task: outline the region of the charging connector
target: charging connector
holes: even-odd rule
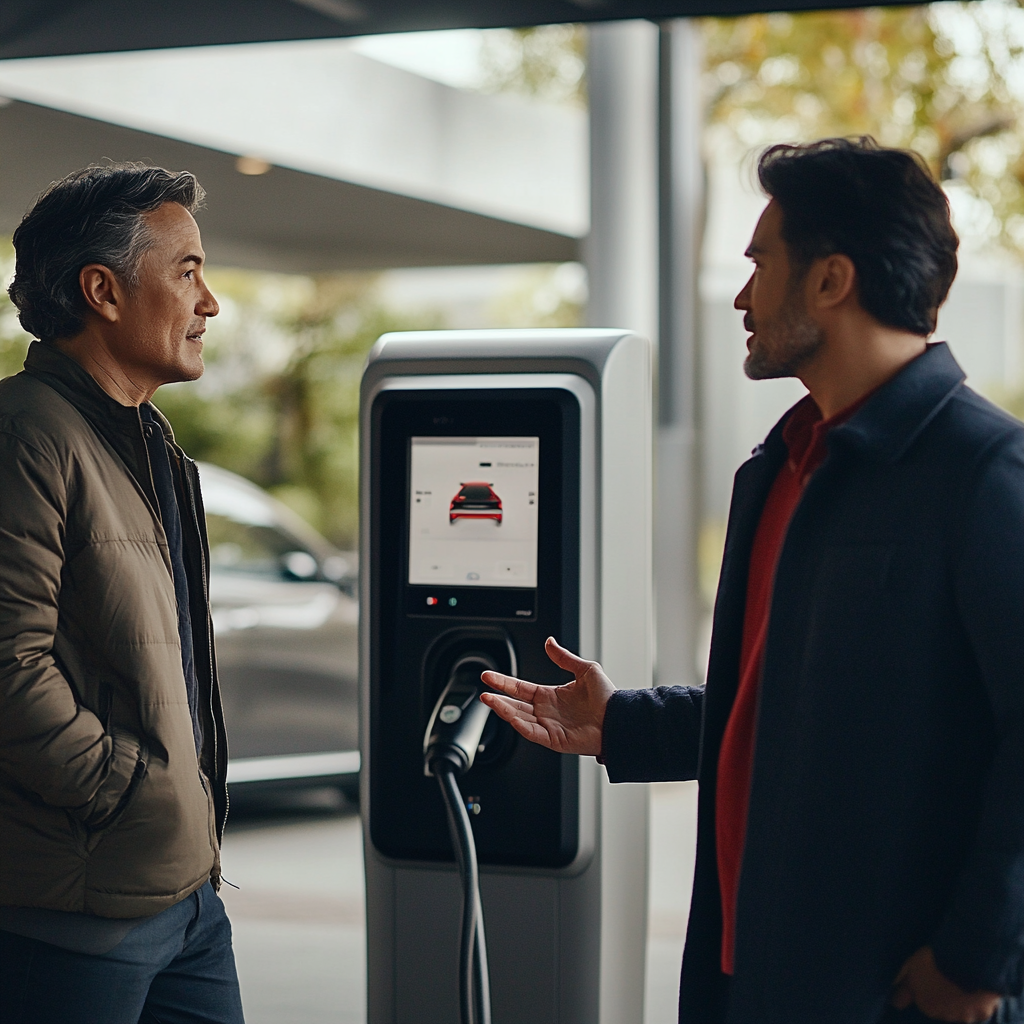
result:
[[[471,654],[460,658],[452,668],[448,682],[436,704],[427,727],[424,742],[424,773],[429,776],[435,774],[434,764],[440,760],[449,762],[458,776],[472,768],[491,710],[479,700],[479,695],[485,688],[480,680],[481,672],[494,669],[491,659],[483,655]]]
[[[469,654],[458,660],[452,668],[448,682],[433,710],[424,738],[424,773],[437,778],[446,809],[449,829],[463,887],[463,906],[460,951],[460,1002],[461,1024],[491,1024],[488,964],[475,843],[465,802],[456,779],[472,767],[491,710],[478,699],[484,687],[480,680],[481,672],[495,667],[487,656]]]

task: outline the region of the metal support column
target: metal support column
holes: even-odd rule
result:
[[[590,108],[591,191],[591,230],[585,247],[589,282],[588,322],[592,326],[628,327],[658,343],[658,29],[648,21],[599,23],[589,29],[588,85]]]
[[[700,605],[697,552],[699,526],[698,397],[699,267],[705,208],[701,132],[702,124],[700,36],[697,24],[684,18],[663,23],[660,30],[659,175],[660,186],[659,369],[655,475],[656,483],[654,548],[657,621],[657,681],[659,685],[694,685],[697,679],[696,650]]]
[[[591,228],[586,255],[589,277],[588,321],[591,325],[612,327],[627,326],[658,343],[658,28],[647,21],[598,24],[590,28],[588,82],[591,117]],[[632,866],[632,871],[602,885],[602,922],[617,921],[616,928],[601,927],[601,1024],[639,1024],[636,1009],[644,1004],[645,958],[637,955],[636,945],[646,934],[647,894],[647,856],[638,856],[636,837],[648,835],[648,790],[642,786],[609,786],[605,777],[601,799],[602,856],[610,855]],[[649,529],[648,523],[637,521],[636,529]]]
[[[696,639],[700,611],[697,560],[699,517],[697,399],[700,249],[704,216],[704,174],[701,156],[700,41],[696,24],[684,18],[664,23],[659,30],[647,22],[610,23],[590,29],[589,85],[591,112],[591,232],[587,246],[590,293],[587,322],[592,325],[628,327],[646,335],[658,346],[658,369],[654,539],[656,615],[656,679],[659,684],[693,685],[696,680]]]

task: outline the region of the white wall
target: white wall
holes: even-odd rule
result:
[[[1011,264],[967,259],[955,280],[946,303],[941,309],[935,339],[947,341],[958,361],[967,374],[969,384],[982,391],[998,392],[1018,389],[1024,382],[1024,270]]]

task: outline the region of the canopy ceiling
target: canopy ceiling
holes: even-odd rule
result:
[[[249,42],[310,39],[382,33],[474,27],[481,28],[568,22],[645,18],[655,20],[689,16],[745,14],[768,10],[791,11],[864,6],[848,0],[595,0],[204,0],[187,6],[161,0],[2,0],[0,7],[0,59]]]
[[[198,216],[207,253],[212,263],[269,270],[303,272],[337,269],[565,261],[578,258],[578,240],[561,234],[399,194],[279,166],[259,176],[239,175],[233,154],[25,102],[11,101],[0,107],[0,233],[9,236],[42,187],[74,169],[103,157],[115,160],[144,160],[170,167],[189,167],[206,187],[210,203]]]

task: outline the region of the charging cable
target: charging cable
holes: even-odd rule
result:
[[[490,711],[478,698],[484,688],[480,680],[481,671],[495,668],[488,657],[480,655],[466,655],[453,666],[448,682],[433,711],[424,737],[424,772],[437,778],[446,808],[448,824],[463,889],[463,900],[460,951],[460,1002],[461,1024],[491,1024],[489,978],[476,849],[466,805],[456,779],[472,767]]]

